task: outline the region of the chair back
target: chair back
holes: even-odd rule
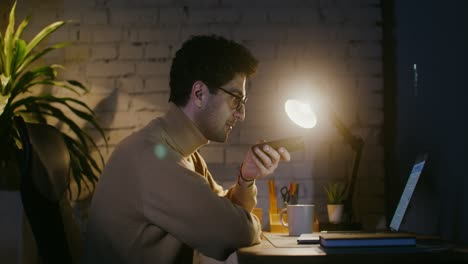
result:
[[[39,255],[43,263],[79,263],[82,247],[81,237],[79,228],[74,218],[67,192],[70,174],[70,155],[64,139],[59,130],[52,126],[45,124],[39,124],[25,123],[21,117],[15,117],[15,123],[20,135],[24,152],[24,162],[21,172],[21,183],[20,190],[23,206],[38,248]]]

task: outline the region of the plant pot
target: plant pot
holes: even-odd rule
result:
[[[0,232],[1,236],[0,241],[0,255],[1,263],[13,263],[32,264],[39,263],[39,258],[34,238],[28,221],[23,209],[20,191],[12,191],[0,190]]]
[[[343,204],[329,204],[328,203],[327,208],[329,223],[337,224],[342,222],[344,206]]]

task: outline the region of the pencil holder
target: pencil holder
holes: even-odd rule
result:
[[[270,227],[270,232],[279,233],[289,233],[288,228],[282,225],[280,219],[280,215],[277,213],[269,213]],[[287,214],[283,214],[283,221],[287,222]]]

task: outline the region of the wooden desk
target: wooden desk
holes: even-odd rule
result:
[[[326,250],[318,245],[297,245],[297,237],[289,236],[284,234],[264,232],[262,241],[260,244],[249,247],[241,248],[237,251],[239,263],[243,264],[252,263],[265,263],[272,264],[279,263],[283,264],[306,263],[339,263],[339,261],[350,263],[413,263],[422,261],[428,263],[453,261],[454,259],[452,252],[453,246],[448,244],[443,244],[439,243],[432,245],[426,244],[413,247],[396,247],[374,248],[353,248]]]

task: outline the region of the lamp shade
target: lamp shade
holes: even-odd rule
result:
[[[294,99],[286,100],[285,106],[285,110],[289,118],[296,124],[304,128],[313,128],[317,122],[317,118],[310,105]]]

